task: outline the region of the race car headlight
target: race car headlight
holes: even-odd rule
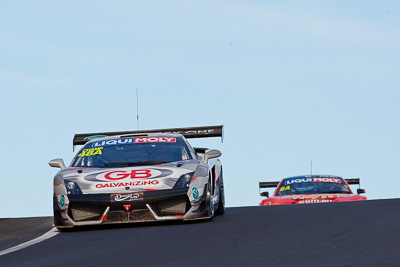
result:
[[[78,184],[75,182],[67,180],[63,180],[65,181],[66,191],[67,189],[67,194],[82,194],[82,192]]]
[[[188,173],[181,176],[180,177],[177,181],[173,188],[182,188],[189,187],[190,185],[191,180],[193,176],[194,172],[190,173]]]
[[[76,184],[73,182],[68,182],[67,187],[68,189],[73,190],[74,189]]]

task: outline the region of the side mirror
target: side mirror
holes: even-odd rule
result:
[[[54,159],[49,162],[49,165],[52,167],[54,167],[62,169],[66,169],[66,167],[64,163],[63,159],[59,158],[55,159]]]
[[[362,194],[367,192],[363,189],[357,189],[357,194]]]
[[[206,162],[210,159],[219,157],[223,154],[218,150],[214,149],[210,150],[207,150],[205,153],[204,161]]]
[[[268,198],[269,196],[269,192],[263,192],[259,195],[261,196],[266,197]]]

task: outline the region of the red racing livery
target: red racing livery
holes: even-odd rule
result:
[[[357,194],[353,193],[349,185],[350,184],[359,184],[359,178],[343,179],[342,177],[330,175],[307,175],[305,176],[298,176],[285,178],[279,182],[260,182],[260,188],[276,187],[274,194],[271,198],[268,192],[263,192],[259,195],[266,197],[260,204],[260,206],[276,205],[299,204],[327,203],[332,202],[355,201],[364,200],[368,199],[360,194],[365,193],[365,189],[357,189]]]

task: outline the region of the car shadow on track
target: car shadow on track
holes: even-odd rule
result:
[[[202,223],[206,223],[214,220],[213,218],[211,219],[186,220],[161,221],[147,222],[122,223],[110,224],[97,225],[77,226],[69,228],[65,228],[57,229],[61,232],[72,232],[91,231],[95,230],[98,231],[100,230],[117,229],[135,228],[144,227],[164,226],[171,225],[185,225]]]

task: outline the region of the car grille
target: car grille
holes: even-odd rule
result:
[[[118,211],[110,211],[103,222],[106,223],[119,223],[140,222],[144,222],[155,221],[154,217],[148,209],[143,209],[145,210],[140,209],[142,210],[133,210],[132,212],[126,213],[128,212]]]
[[[185,194],[185,196],[181,196],[164,200],[162,201],[156,202],[151,204],[151,207],[158,216],[180,215],[184,215],[189,209],[190,207],[190,203],[188,198]]]
[[[71,219],[76,222],[95,221],[100,221],[103,215],[107,215],[103,219],[103,223],[120,223],[156,221],[155,215],[161,217],[166,216],[181,216],[187,213],[191,206],[187,195],[180,195],[182,196],[173,197],[149,204],[151,206],[152,212],[142,204],[132,205],[128,212],[123,205],[111,205],[109,211],[105,214],[107,207],[101,205],[81,203],[82,202],[70,202],[69,205],[68,213]],[[151,213],[154,212],[155,216]]]
[[[92,205],[77,203],[70,203],[69,210],[69,214],[72,219],[79,222],[84,221],[99,220],[103,212],[105,211],[106,207],[104,207],[96,205]]]

